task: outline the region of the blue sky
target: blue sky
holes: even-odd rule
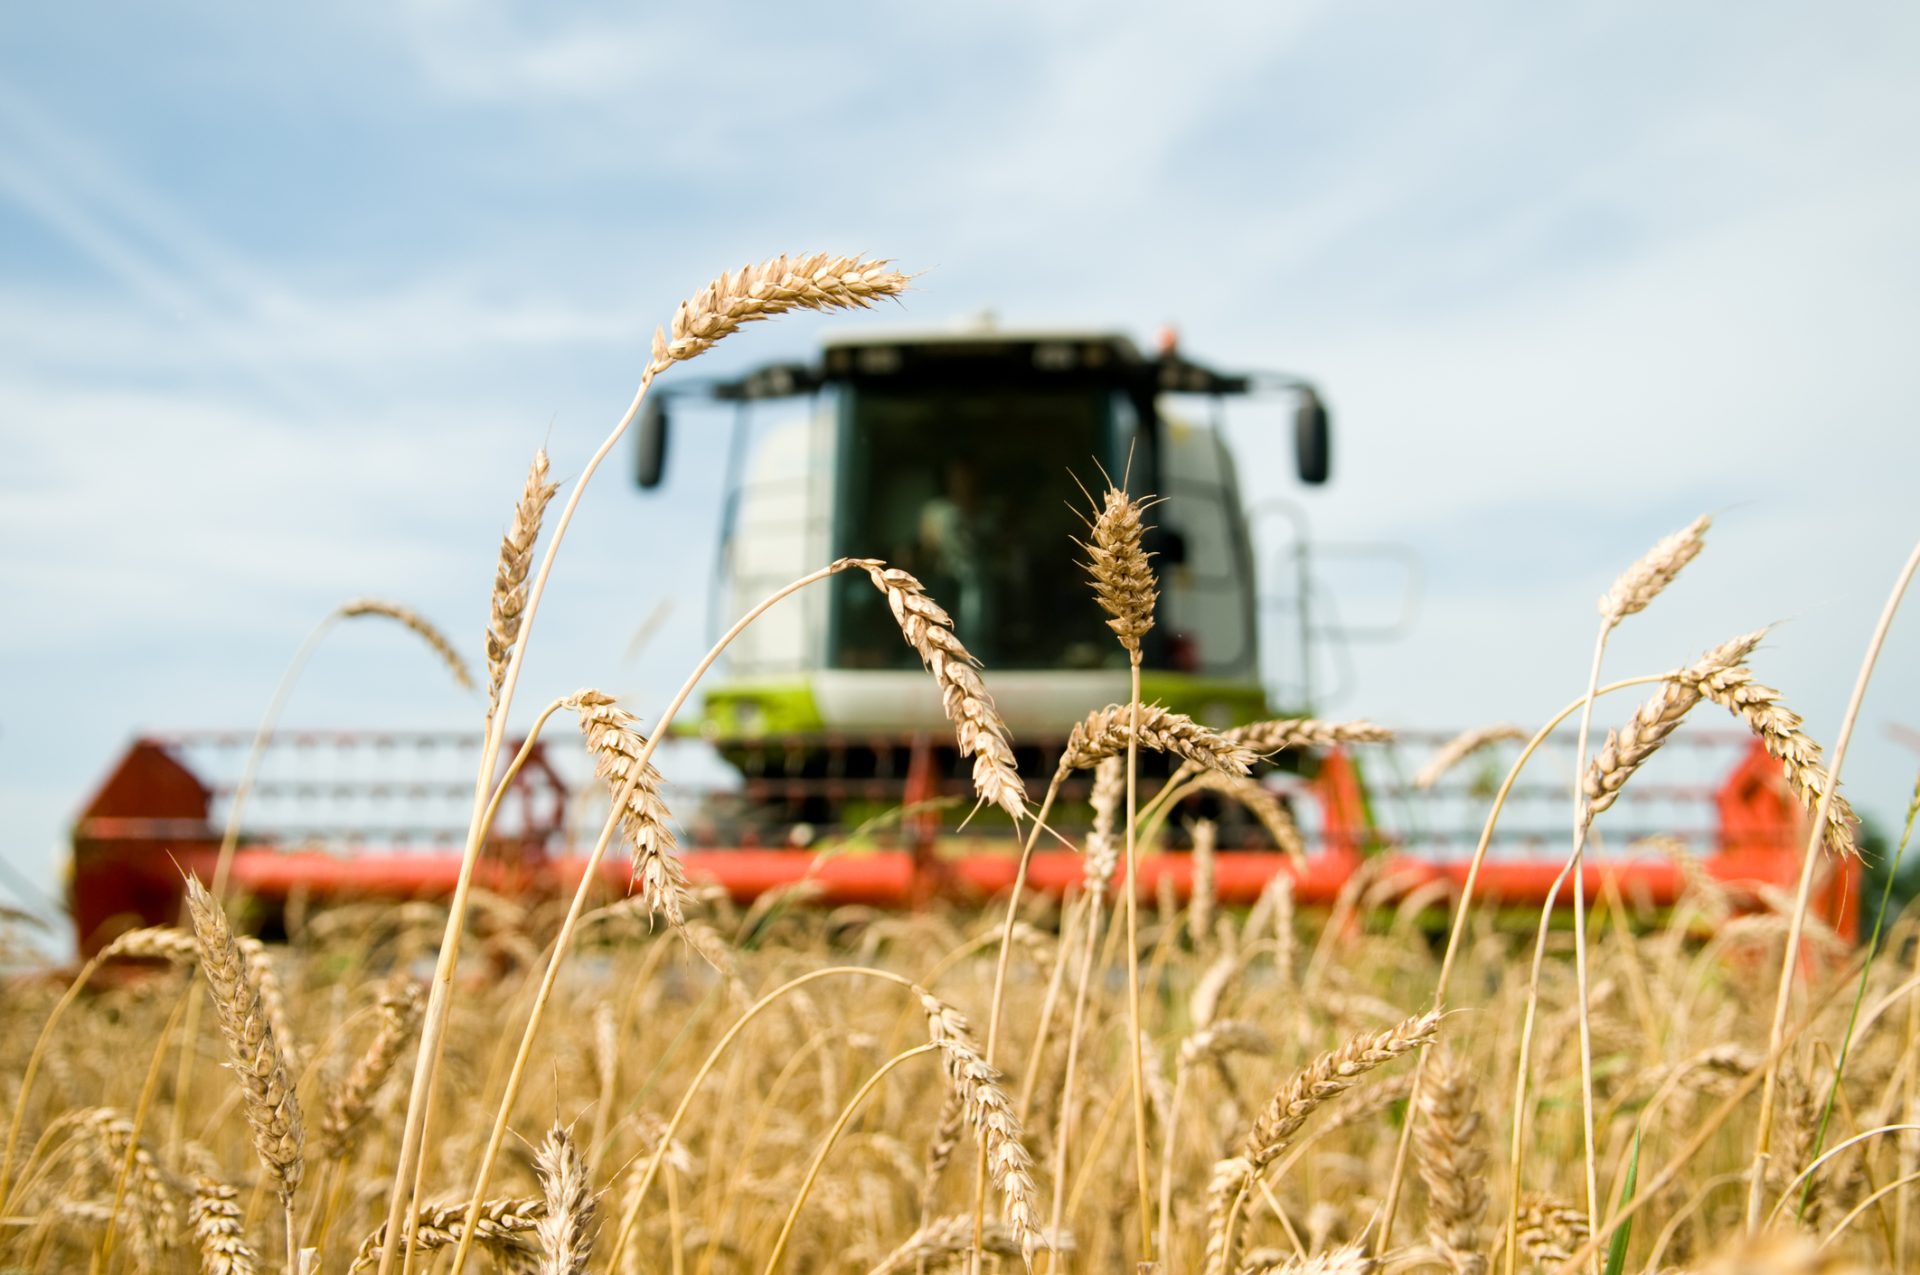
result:
[[[1582,686],[1598,593],[1646,544],[1704,510],[1720,515],[1709,550],[1667,598],[1619,635],[1611,668],[1664,668],[1736,631],[1785,620],[1756,663],[1829,738],[1884,592],[1915,539],[1920,393],[1909,368],[1920,319],[1920,19],[1898,6],[1589,7],[1222,4],[547,6],[400,2],[311,6],[12,5],[0,19],[0,561],[11,621],[0,628],[0,896],[52,892],[65,822],[128,736],[145,727],[252,724],[299,637],[345,595],[392,595],[477,640],[499,529],[534,445],[570,477],[626,402],[651,328],[720,267],[812,247],[892,255],[920,276],[906,317],[936,323],[991,308],[1009,323],[1082,322],[1150,335],[1171,320],[1196,355],[1312,373],[1333,401],[1341,440],[1335,485],[1300,497],[1271,417],[1234,423],[1249,496],[1296,495],[1326,539],[1407,542],[1426,563],[1426,600],[1408,641],[1362,651],[1342,712],[1425,726],[1540,719]],[[527,695],[608,683],[656,702],[695,655],[717,484],[714,440],[685,430],[668,493],[642,498],[612,469],[591,490],[543,614]],[[390,633],[354,628],[324,649],[288,713],[306,723],[463,724],[476,714]],[[1897,627],[1847,772],[1858,801],[1889,819],[1903,806],[1919,756],[1889,728],[1920,725],[1920,618]],[[822,324],[799,320],[742,334],[714,366],[805,354]],[[677,611],[638,663],[622,660],[630,633],[664,597]],[[1359,616],[1389,605],[1378,582],[1329,580]]]

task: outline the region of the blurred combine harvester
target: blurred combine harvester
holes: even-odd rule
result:
[[[840,556],[879,557],[913,572],[951,614],[1015,735],[1022,774],[1043,784],[1068,729],[1093,709],[1128,697],[1128,669],[1089,595],[1072,544],[1100,468],[1135,491],[1159,493],[1152,541],[1163,592],[1142,673],[1144,696],[1218,728],[1309,711],[1315,660],[1305,539],[1296,524],[1290,658],[1300,678],[1283,697],[1263,677],[1261,603],[1253,530],[1217,414],[1206,424],[1175,415],[1175,403],[1268,393],[1291,396],[1297,474],[1308,485],[1329,477],[1329,418],[1315,387],[1297,376],[1221,373],[1184,358],[1169,341],[1152,357],[1114,333],[1010,333],[984,325],[968,331],[833,339],[817,363],[769,365],[736,379],[657,386],[638,433],[637,483],[651,489],[664,480],[670,419],[698,400],[735,406],[709,624],[716,628],[786,582]],[[806,878],[827,902],[905,905],[938,893],[979,896],[1010,885],[1015,859],[1005,815],[983,810],[959,833],[969,789],[935,690],[865,577],[852,572],[784,601],[740,637],[707,687],[695,733],[730,765],[738,781],[708,793],[669,789],[690,871],[747,898]],[[283,731],[261,771],[233,881],[262,902],[269,928],[291,907],[347,896],[409,897],[447,893],[457,872],[479,736]],[[1313,854],[1292,865],[1242,808],[1199,793],[1185,810],[1221,819],[1216,890],[1227,903],[1250,903],[1278,872],[1293,872],[1301,902],[1330,900],[1370,854],[1392,853],[1386,897],[1461,879],[1487,802],[1469,767],[1436,795],[1397,782],[1424,754],[1281,756],[1265,780],[1296,818]],[[209,868],[249,736],[206,732],[139,739],[80,816],[74,834],[73,912],[84,951],[130,924],[171,922],[178,913],[181,867]],[[1651,833],[1683,836],[1722,880],[1788,884],[1796,865],[1798,816],[1775,763],[1736,736],[1687,731],[1692,777],[1637,782],[1602,823],[1611,846]],[[481,867],[481,883],[507,893],[571,885],[606,802],[575,742],[550,731],[520,775]],[[1516,794],[1481,887],[1493,900],[1539,906],[1565,852],[1571,740],[1563,735]],[[1681,872],[1669,858],[1609,858],[1598,846],[1589,890],[1659,907],[1677,897]],[[1141,871],[1146,891],[1189,891],[1188,855],[1150,854]],[[1032,866],[1035,886],[1059,893],[1081,878],[1078,856],[1046,849]],[[1828,885],[1822,915],[1850,930],[1857,884],[1843,872]],[[1075,831],[1087,822],[1086,775],[1066,790],[1054,822]],[[672,745],[658,759],[671,782],[677,771]],[[1146,753],[1143,772],[1165,777],[1164,762]]]

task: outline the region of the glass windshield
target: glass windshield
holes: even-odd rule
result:
[[[859,385],[847,396],[839,525],[840,553],[883,558],[913,573],[953,618],[957,635],[982,662],[993,668],[1087,668],[1125,664],[1091,599],[1072,539],[1086,531],[1079,512],[1089,506],[1073,475],[1097,491],[1099,464],[1111,468],[1116,414],[1127,410],[1126,401],[1097,385],[954,386],[951,382],[934,385]],[[838,577],[832,664],[845,668],[917,668],[878,590],[862,576]]]

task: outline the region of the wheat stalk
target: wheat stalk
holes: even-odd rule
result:
[[[584,1275],[591,1252],[595,1199],[584,1162],[569,1131],[556,1124],[543,1140],[535,1155],[535,1170],[543,1188],[544,1208],[535,1228],[540,1253],[538,1275]]]
[[[282,1207],[289,1212],[304,1169],[304,1126],[285,1055],[261,1004],[260,989],[242,955],[223,909],[194,877],[187,878],[186,894],[206,975],[225,1038],[258,1157],[274,1183]]]
[[[377,616],[393,620],[422,639],[440,659],[463,690],[473,690],[474,681],[464,659],[446,635],[419,613],[396,603],[372,598],[359,598],[343,603],[335,613],[342,618]]]
[[[868,308],[878,299],[896,297],[908,287],[908,277],[891,269],[891,262],[817,253],[798,257],[781,256],[722,275],[678,307],[669,331],[655,330],[649,373],[656,374],[674,363],[694,358],[745,324],[799,309],[820,311]]]
[[[419,983],[404,977],[390,981],[379,995],[375,1033],[331,1096],[318,1128],[317,1139],[323,1156],[345,1160],[351,1153],[373,1097],[389,1075],[416,1028],[424,1002],[424,991]]]
[[[528,596],[527,580],[546,507],[559,487],[548,480],[549,460],[544,448],[536,452],[508,529],[503,535],[494,581],[486,640],[489,706],[497,706],[511,652],[518,639]]]
[[[649,761],[635,776],[635,768],[648,743],[633,715],[620,708],[612,695],[585,688],[569,698],[567,704],[575,709],[587,748],[594,759],[596,774],[607,782],[615,799],[627,793],[621,821],[632,847],[633,877],[649,910],[664,915],[673,926],[684,930],[689,896],[684,871],[675,853],[676,840],[669,824],[670,815],[660,794],[661,776]]]
[[[848,560],[866,570],[872,583],[884,595],[903,636],[933,676],[940,691],[946,716],[953,723],[961,757],[973,757],[973,783],[980,800],[1003,809],[1018,822],[1026,813],[1025,787],[1017,772],[1009,732],[978,674],[977,663],[953,631],[951,617],[926,594],[920,582],[908,573],[872,559]]]

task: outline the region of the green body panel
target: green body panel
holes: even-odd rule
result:
[[[1215,730],[1263,720],[1273,716],[1264,690],[1260,685],[1234,681],[1207,679],[1185,673],[1143,670],[1141,676],[1141,694],[1143,702],[1156,704],[1191,717]],[[1089,705],[1089,711],[1099,706]]]
[[[696,732],[729,739],[761,735],[802,735],[820,732],[826,727],[809,684],[802,680],[773,683],[743,683],[718,686],[706,694]]]

